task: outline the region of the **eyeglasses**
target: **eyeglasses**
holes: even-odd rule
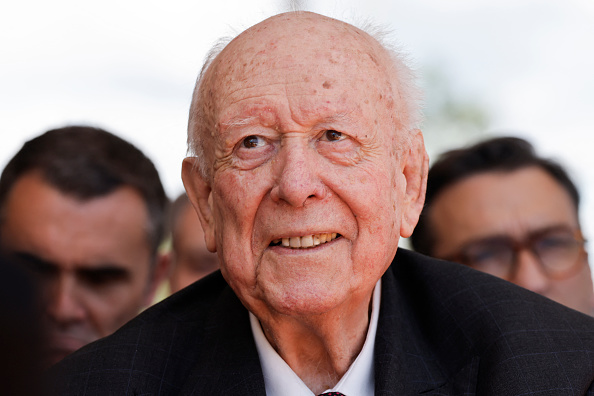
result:
[[[585,251],[584,245],[585,241],[580,230],[573,230],[563,227],[556,227],[533,232],[521,241],[517,241],[507,236],[501,236],[484,239],[468,243],[457,253],[449,257],[449,260],[458,262],[507,280],[512,279],[516,271],[519,253],[523,250],[528,250],[533,253],[546,276],[553,279],[561,279],[571,276],[581,268]]]

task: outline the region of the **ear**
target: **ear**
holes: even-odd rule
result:
[[[424,204],[426,189],[429,164],[429,158],[426,151],[422,134],[420,130],[414,130],[408,152],[403,158],[404,162],[402,171],[406,181],[406,189],[404,198],[400,232],[402,237],[408,238],[412,233],[417,223]]]
[[[212,191],[209,183],[203,177],[198,168],[197,157],[186,157],[182,164],[182,180],[188,197],[190,201],[197,213],[203,229],[207,249],[212,252],[216,252],[216,226],[213,214],[212,201]]]

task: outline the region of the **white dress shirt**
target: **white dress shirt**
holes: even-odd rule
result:
[[[262,368],[267,396],[316,396],[293,371],[268,342],[257,318],[250,312],[250,322]],[[374,365],[373,354],[380,306],[381,284],[381,279],[374,289],[372,300],[372,311],[366,339],[361,351],[346,373],[334,387],[324,392],[340,392],[347,396],[374,396]]]

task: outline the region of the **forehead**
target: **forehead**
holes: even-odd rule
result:
[[[499,234],[521,237],[531,231],[556,225],[564,225],[577,228],[578,222],[576,209],[567,191],[545,171],[538,167],[529,167],[511,172],[491,172],[483,173],[466,178],[445,189],[435,200],[431,209],[432,222],[437,232],[438,240],[450,240],[452,244],[462,243],[468,239],[474,239]]]
[[[355,114],[363,113],[380,102],[393,107],[391,79],[389,79],[387,54],[373,38],[350,25],[314,14],[285,14],[265,21],[243,33],[230,43],[215,61],[211,82],[219,120],[228,121],[239,112],[248,117],[253,109],[260,116],[267,117],[267,105],[278,100],[289,101],[293,117],[298,120],[309,117],[311,113],[319,111],[321,107],[331,113]]]
[[[38,173],[23,175],[15,184],[8,195],[6,203],[6,212],[1,226],[3,243],[9,243],[9,248],[38,255],[48,260],[58,263],[97,263],[101,262],[120,263],[128,263],[134,267],[139,260],[148,262],[150,251],[147,234],[148,216],[146,206],[141,196],[133,188],[123,187],[108,195],[85,201],[80,201],[61,192],[45,182]]]

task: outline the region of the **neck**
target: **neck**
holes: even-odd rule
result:
[[[268,341],[281,357],[309,388],[316,394],[333,387],[347,371],[360,352],[365,342],[371,312],[372,292],[362,298],[352,301],[323,314],[296,317],[284,315],[270,315],[260,319],[261,326]]]

